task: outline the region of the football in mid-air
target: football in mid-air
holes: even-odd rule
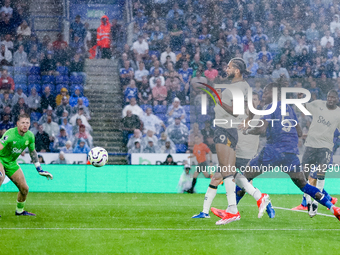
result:
[[[88,155],[88,159],[93,166],[98,167],[104,166],[107,163],[108,159],[108,155],[107,151],[103,148],[99,147],[96,147],[91,149]]]

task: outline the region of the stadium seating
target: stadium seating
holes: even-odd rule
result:
[[[41,118],[42,114],[37,112],[32,112],[30,116],[31,118],[32,123],[33,121],[37,121]]]
[[[30,67],[16,66],[14,68],[14,74],[18,74],[27,75],[28,71],[29,71]]]
[[[55,77],[53,76],[49,76],[46,75],[42,76],[42,83],[45,84],[49,83],[54,84],[55,80]]]
[[[80,88],[80,92],[83,93],[84,89],[83,85],[79,84],[73,84],[69,86],[69,93],[73,94],[75,91],[77,86],[78,87]]]
[[[38,75],[29,75],[28,78],[28,83],[31,84],[36,84],[41,82],[41,77]]]
[[[55,85],[51,84],[46,84],[42,85],[42,94],[47,86],[48,87],[49,87],[52,94],[55,94],[56,93],[55,89]]]
[[[57,86],[56,84],[56,89],[55,89],[57,94],[59,94],[61,89],[64,88],[65,88],[69,91],[70,90],[69,85],[65,84],[58,84]]]
[[[84,77],[82,75],[78,75],[76,76],[72,75],[71,77],[70,75],[70,83],[73,84],[84,84]]]
[[[29,74],[32,75],[40,75],[40,67],[34,66],[29,69]]]
[[[167,106],[161,105],[156,105],[153,110],[155,114],[166,114],[167,110]]]
[[[58,75],[60,76],[56,76],[56,84],[62,84],[60,83],[64,84],[68,84],[69,82],[69,77],[64,75]]]
[[[144,112],[147,108],[152,108],[152,105],[144,104],[146,105],[140,105],[140,106]]]
[[[190,112],[191,106],[189,105],[184,105],[183,107],[186,113],[186,114],[190,114]]]
[[[41,94],[42,90],[41,86],[42,87],[40,84],[30,84],[28,87],[29,92],[28,90],[29,94],[31,90],[33,87],[34,87],[39,95]]]
[[[15,90],[18,90],[16,89],[21,88],[22,89],[24,94],[27,94],[28,88],[26,84],[15,84]]]
[[[165,125],[167,124],[168,119],[165,114],[154,114],[161,120],[162,120]]]
[[[27,82],[27,76],[22,74],[17,74],[19,75],[14,75],[14,80],[15,84],[26,84]]]
[[[186,152],[188,148],[186,144],[178,144],[174,145],[176,146],[176,152],[179,153],[185,153]]]
[[[69,74],[69,70],[68,67],[64,66],[61,66],[57,67],[56,71],[61,75],[63,76],[67,76]]]

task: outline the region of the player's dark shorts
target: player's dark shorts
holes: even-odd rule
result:
[[[276,167],[280,167],[282,172],[301,172],[302,170],[300,166],[300,161],[297,155],[293,153],[289,153],[281,152],[276,151],[274,147],[269,146],[265,146],[260,153],[255,156],[254,158],[250,160],[249,164],[252,168],[249,171],[270,171],[274,170],[277,171]]]
[[[237,129],[235,128],[231,128],[227,129],[220,127],[216,126],[214,134],[214,143],[217,144],[222,144],[226,145],[235,150],[238,140],[238,136]]]
[[[204,171],[207,171],[207,165],[208,165],[206,161],[199,163],[196,165],[200,168],[196,168],[196,172],[200,173]]]
[[[235,165],[237,169],[239,169],[242,173],[245,169],[245,168],[250,160],[251,159],[240,158],[236,157],[236,161]]]
[[[327,148],[315,148],[309,147],[307,146],[305,150],[304,154],[302,158],[302,167],[305,171],[309,171],[312,178],[317,179],[317,175],[318,171],[323,175],[328,168],[329,164],[331,164],[332,158],[332,151]]]

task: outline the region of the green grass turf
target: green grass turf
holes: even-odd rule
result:
[[[258,209],[254,200],[248,195],[240,202],[239,209],[242,220],[222,226],[216,226],[217,217],[212,214],[210,219],[191,219],[192,215],[198,213],[202,210],[204,194],[137,194],[93,193],[30,193],[26,205],[27,210],[36,213],[37,217],[20,217],[14,216],[16,193],[8,193],[0,192],[0,254],[139,254],[297,254],[340,254],[340,222],[335,218],[327,217],[319,215],[311,219],[306,213],[278,210],[275,219],[269,219],[266,214],[261,220],[257,218]],[[271,195],[272,201],[274,206],[289,208],[296,206],[301,200],[301,195]],[[217,195],[213,203],[216,208],[224,208],[227,202],[225,195]],[[319,213],[332,214],[325,209],[320,207]]]

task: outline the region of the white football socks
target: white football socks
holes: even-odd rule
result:
[[[209,214],[210,209],[212,202],[215,197],[217,192],[217,188],[215,189],[210,187],[209,186],[205,195],[203,207],[203,213]]]
[[[260,199],[262,195],[262,194],[259,189],[254,188],[252,184],[241,174],[238,173],[235,178],[235,181],[238,186],[243,189],[249,194],[254,197],[254,198],[256,201]]]
[[[226,211],[232,214],[236,214],[238,211],[237,207],[235,189],[236,191],[236,185],[234,181],[234,177],[231,175],[224,179],[224,183],[226,191],[226,194],[228,202],[228,207]]]

